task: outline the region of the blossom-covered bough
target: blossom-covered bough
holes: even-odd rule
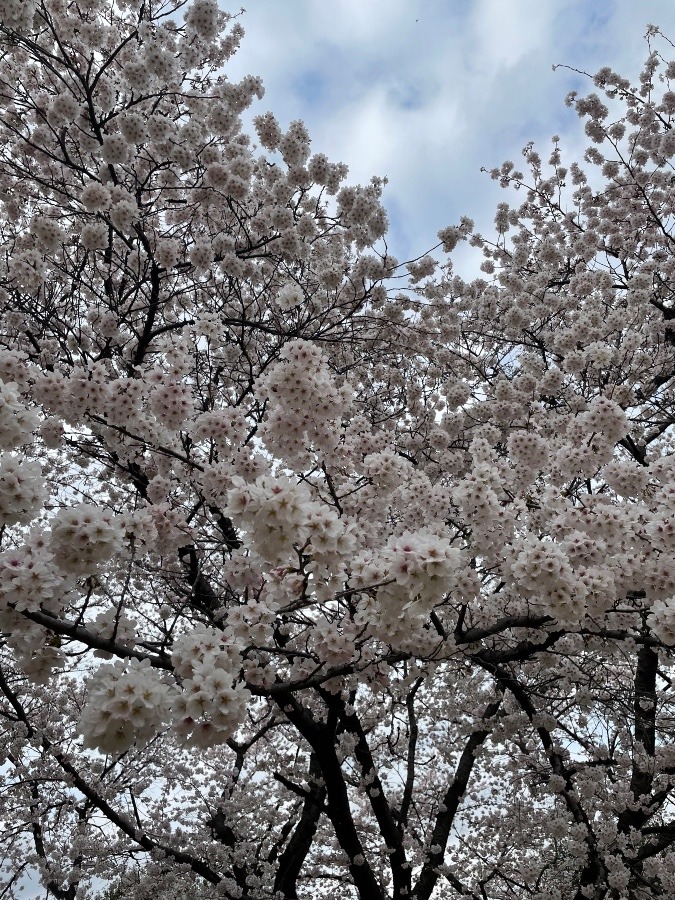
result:
[[[530,145],[525,150],[526,175],[509,162],[492,173],[521,203],[499,206],[494,242],[476,235],[468,218],[438,235],[448,254],[463,239],[483,248],[485,277],[466,283],[430,254],[402,267],[386,251],[381,181],[346,187],[346,168],[314,153],[302,122],[283,130],[270,112],[255,119],[255,136],[242,133],[241,115],[263,91],[259,79],[227,80],[227,65],[243,31],[213,0],[0,0],[0,705],[2,896],[11,897],[37,878],[54,898],[396,898],[609,898],[667,897],[675,893],[675,706],[673,695],[675,628],[675,364],[674,69],[668,42],[651,29],[648,62],[636,87],[607,68],[592,78],[598,95],[571,97],[593,142],[582,164],[564,167],[557,139],[547,168]]]

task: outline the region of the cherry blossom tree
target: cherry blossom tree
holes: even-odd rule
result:
[[[652,898],[675,893],[675,561],[675,301],[675,65],[672,45],[652,27],[647,62],[636,85],[607,68],[591,77],[596,93],[570,97],[592,142],[582,162],[565,166],[557,138],[548,162],[526,146],[522,173],[510,161],[491,173],[518,203],[499,205],[494,240],[477,235],[469,218],[441,232],[438,249],[403,266],[387,252],[381,180],[348,187],[346,167],[314,152],[301,121],[283,130],[271,112],[255,117],[255,136],[243,133],[240,115],[264,92],[258,78],[229,82],[226,67],[244,32],[213,0],[0,0],[0,639],[1,897],[14,897],[32,880],[60,900],[90,897],[368,900]],[[466,239],[482,251],[484,276],[467,283],[454,273],[449,254]]]

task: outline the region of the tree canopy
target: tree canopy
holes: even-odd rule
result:
[[[520,172],[512,161],[491,172],[511,198],[497,208],[494,237],[479,236],[468,217],[440,232],[437,247],[405,264],[388,253],[381,180],[350,186],[346,167],[313,150],[302,121],[283,129],[271,112],[257,116],[249,136],[240,117],[264,91],[259,79],[227,80],[227,64],[244,34],[239,21],[210,0],[0,0],[0,896],[9,898],[37,879],[52,898],[404,900],[570,900],[668,897],[675,893],[675,452],[675,65],[673,44],[650,27],[647,61],[635,84],[606,67],[592,77],[589,96],[568,95],[591,143],[582,160],[565,164],[558,138],[546,161],[528,144]],[[451,251],[463,240],[483,250],[482,277],[468,281],[454,274]]]

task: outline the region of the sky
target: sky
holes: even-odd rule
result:
[[[254,106],[253,115],[272,110],[284,127],[295,118],[304,120],[312,138],[312,150],[349,165],[349,183],[367,183],[373,175],[388,177],[383,200],[390,219],[388,250],[401,260],[413,259],[437,244],[436,232],[466,215],[475,220],[478,230],[489,237],[497,203],[515,201],[480,169],[489,169],[509,159],[520,169],[522,147],[531,140],[546,160],[554,133],[562,138],[563,160],[579,159],[588,143],[579,117],[562,102],[571,89],[585,94],[594,89],[589,80],[565,68],[551,69],[558,63],[593,73],[606,64],[634,82],[647,55],[646,25],[656,25],[675,42],[675,4],[670,0],[271,0],[249,0],[240,21],[246,31],[242,46],[225,71],[233,81],[248,73],[263,77],[266,96]],[[222,7],[233,14],[239,9],[219,0]],[[667,45],[661,40],[658,44],[666,56]]]

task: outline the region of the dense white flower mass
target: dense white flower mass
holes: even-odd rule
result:
[[[674,249],[675,67],[671,45],[649,26],[649,58],[635,85],[606,68],[596,74],[589,97],[569,96],[592,141],[581,164],[566,160],[558,137],[546,159],[527,144],[521,171],[509,160],[489,174],[514,196],[495,210],[493,236],[478,235],[467,216],[439,231],[437,247],[401,264],[389,253],[382,178],[350,185],[346,166],[315,150],[303,122],[284,124],[256,104],[264,92],[259,77],[233,78],[229,62],[243,35],[241,23],[212,0],[0,2],[0,637],[0,895],[13,895],[26,879],[57,897],[123,896],[129,900],[418,897],[651,900],[675,895],[675,699],[675,410]],[[450,257],[464,243],[483,256],[482,276],[466,282]]]
[[[8,604],[18,612],[25,610],[37,610],[43,605],[49,606],[53,600],[57,598],[65,579],[55,565],[54,556],[39,533],[35,533],[29,539],[27,543],[16,548],[4,550],[0,554],[0,600],[4,610]],[[19,619],[15,625],[22,625]]]
[[[47,252],[55,252],[65,238],[58,222],[54,219],[43,215],[39,215],[31,221],[31,230],[35,236],[40,246]]]
[[[304,301],[304,296],[301,288],[295,284],[289,284],[284,286],[277,296],[275,302],[282,311],[288,311],[300,305]]]
[[[664,599],[659,599],[653,605],[648,619],[650,627],[654,633],[665,645],[670,646],[675,645],[675,596]]]
[[[133,659],[128,662],[118,661],[112,664],[102,664],[89,681],[88,701],[80,716],[79,727],[84,737],[86,746],[98,749],[103,753],[120,754],[136,743],[140,745],[154,736],[168,718],[175,689],[162,678],[161,674],[152,669],[148,660],[139,661]]]
[[[158,385],[152,392],[150,404],[152,410],[162,424],[168,428],[178,430],[189,417],[192,410],[191,391],[187,384],[171,381]]]
[[[298,484],[284,476],[274,478],[264,475],[251,484],[246,484],[242,478],[235,478],[233,487],[227,494],[226,512],[250,530],[252,544],[263,559],[274,564],[287,562],[292,555],[294,543],[303,544],[309,536],[309,518],[312,512],[322,508],[312,500],[309,489],[304,484]]]
[[[515,431],[509,436],[508,447],[511,458],[517,464],[531,472],[537,472],[545,467],[548,460],[549,450],[547,443],[541,435],[535,433],[523,431],[521,432]]]
[[[125,140],[130,144],[139,144],[144,142],[147,136],[145,119],[141,114],[133,112],[128,112],[122,118],[120,122],[120,129]]]
[[[11,278],[18,287],[30,292],[39,290],[42,284],[45,270],[42,254],[36,249],[29,248],[20,250],[13,254],[10,265]]]
[[[105,185],[95,181],[89,181],[85,185],[80,196],[80,200],[87,210],[92,213],[101,212],[105,210],[110,205],[111,199],[111,192]]]
[[[109,561],[121,548],[122,532],[114,514],[90,504],[82,503],[75,507],[60,510],[51,522],[50,548],[61,571],[75,574],[90,575],[97,571],[101,565]]]
[[[12,450],[33,440],[33,432],[37,429],[39,422],[39,417],[34,411],[27,409],[20,399],[17,385],[11,382],[7,383],[0,380],[0,447],[4,450]]]
[[[28,31],[32,23],[33,17],[36,7],[37,0],[1,0],[0,5],[0,20],[6,27],[20,31]]]
[[[324,362],[319,347],[305,340],[294,340],[283,348],[279,362],[268,370],[260,381],[259,391],[267,400],[267,415],[258,433],[269,451],[301,467],[309,465],[314,454],[329,455],[336,450],[335,424],[345,415],[352,397],[352,388],[347,382],[338,387]],[[293,427],[289,427],[289,420],[293,420]]]
[[[377,599],[371,608],[377,612],[377,620],[368,623],[375,633],[396,627],[419,616],[428,616],[430,610],[448,594],[457,589],[462,554],[447,539],[428,532],[407,533],[391,538],[380,551],[369,551],[356,556],[350,565],[351,571],[350,583],[355,590],[369,592]]]
[[[124,610],[120,610],[113,607],[102,611],[98,613],[89,627],[92,632],[107,640],[113,641],[120,645],[132,646],[136,636],[137,624]],[[113,654],[103,650],[97,650],[94,655],[109,659]]]
[[[40,463],[36,461],[27,461],[14,454],[5,453],[0,458],[0,525],[5,526],[28,523],[39,512],[46,497],[45,484]]]
[[[543,603],[546,611],[562,622],[577,622],[583,614],[586,589],[583,581],[576,576],[562,547],[551,542],[529,540],[521,546],[511,566],[511,571],[520,591],[526,596]]]
[[[217,633],[216,629],[201,628],[175,639],[172,657],[176,673],[182,678],[182,691],[174,700],[172,710],[177,734],[190,745],[207,746],[224,742],[235,733],[245,714],[251,695],[239,679],[237,670],[240,664],[240,649],[230,636]]]
[[[219,21],[222,17],[216,0],[196,0],[191,5],[186,15],[186,22],[199,36],[208,40],[214,38],[217,34]]]
[[[134,223],[138,218],[139,212],[137,207],[133,200],[124,197],[115,201],[111,207],[109,215],[111,223],[122,232],[127,233],[131,232]]]
[[[588,410],[583,417],[586,423],[596,431],[601,432],[605,440],[612,446],[628,432],[629,427],[624,410],[614,401],[604,396],[598,396],[592,400]]]
[[[105,249],[108,245],[109,227],[105,222],[88,222],[82,229],[79,236],[80,243],[84,249],[92,251]]]

